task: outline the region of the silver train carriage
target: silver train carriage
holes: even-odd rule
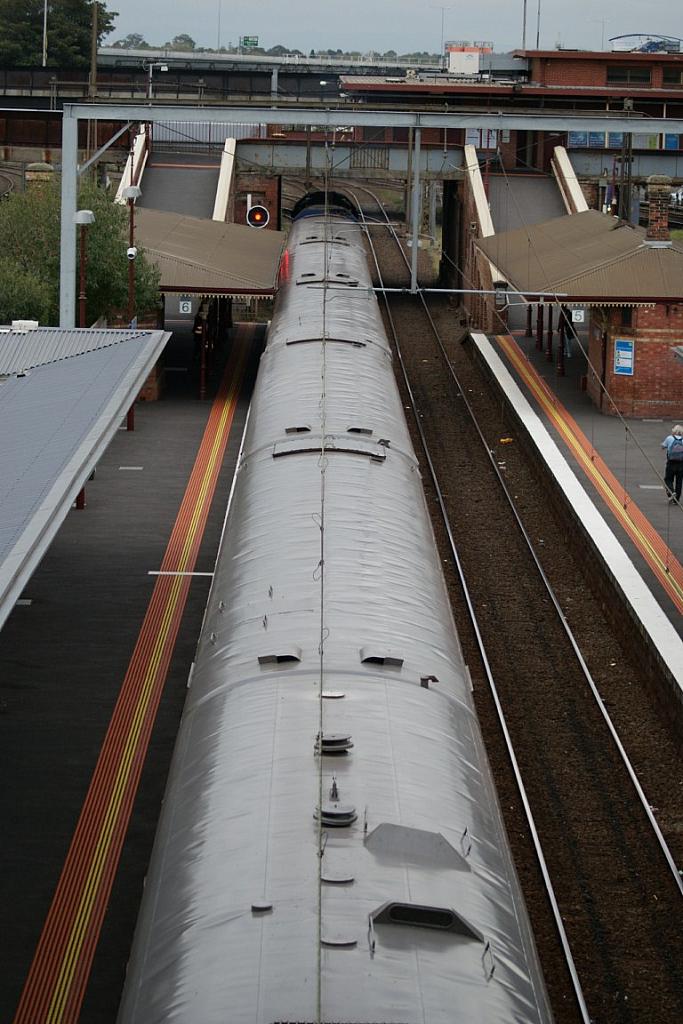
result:
[[[468,674],[460,650],[386,337],[370,279],[361,228],[345,207],[324,208],[316,195],[298,208],[282,262],[280,290],[254,394],[243,449],[159,824],[119,1016],[119,1024],[274,1024],[278,1022],[337,1022],[401,1024],[546,1024],[551,1015],[474,711]]]

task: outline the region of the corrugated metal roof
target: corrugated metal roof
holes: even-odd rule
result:
[[[161,272],[161,287],[206,293],[213,291],[242,293],[252,291],[275,292],[279,262],[285,239],[284,232],[253,229],[244,225],[230,224],[172,213],[140,208],[136,214],[136,237]]]
[[[149,337],[149,331],[132,333],[128,330],[96,330],[86,329],[56,330],[52,328],[39,328],[24,332],[14,331],[0,332],[0,375],[13,374],[40,366],[81,355],[124,342]]]
[[[35,332],[35,350],[43,359],[24,375],[13,372],[0,382],[0,434],[6,441],[0,448],[0,628],[43,555],[73,502],[114,433],[170,335],[164,332],[98,331],[62,331],[58,329],[42,329]],[[30,335],[20,335],[22,346]],[[11,342],[12,334],[2,338]],[[75,351],[79,342],[83,351]]]
[[[683,299],[683,248],[676,242],[665,249],[646,244],[644,229],[626,224],[609,215],[590,210],[577,214],[564,216],[479,240],[475,243],[515,288],[522,292],[560,292],[586,299],[626,301],[630,300],[665,299],[676,301]]]

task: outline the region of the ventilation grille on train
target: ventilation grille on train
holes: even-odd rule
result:
[[[462,917],[450,908],[438,907],[399,902],[387,902],[371,914],[373,924],[407,926],[426,928],[438,931],[455,933],[476,941],[483,942],[483,936]]]
[[[360,341],[356,339],[328,337],[324,339],[326,343],[338,343],[348,345],[359,348],[366,347],[367,341]],[[287,340],[285,344],[288,346],[301,344],[316,343],[321,344],[323,339],[320,337],[310,338],[298,338]]]

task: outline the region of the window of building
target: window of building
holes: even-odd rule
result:
[[[663,86],[683,87],[683,70],[677,67],[665,68],[663,70]]]
[[[624,84],[649,85],[651,81],[651,73],[649,69],[644,67],[629,67],[617,66],[607,68],[607,84]]]

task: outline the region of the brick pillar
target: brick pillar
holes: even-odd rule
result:
[[[647,194],[649,210],[648,224],[646,234],[646,242],[670,242],[668,217],[672,179],[665,175],[650,175],[647,180]]]

